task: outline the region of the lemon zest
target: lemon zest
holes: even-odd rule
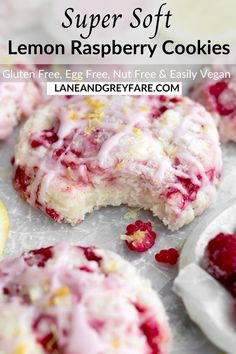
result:
[[[20,345],[19,343],[15,349],[14,354],[24,354],[26,351],[26,344],[22,343],[20,343]]]

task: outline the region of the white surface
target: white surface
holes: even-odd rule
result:
[[[192,263],[181,270],[174,283],[174,288],[176,292],[183,300],[189,314],[193,321],[197,323],[209,339],[216,345],[228,353],[234,354],[236,345],[236,329],[235,320],[233,314],[234,302],[233,298],[228,291],[223,288],[219,283],[200,267],[196,263]]]
[[[201,267],[201,262],[205,248],[210,240],[220,232],[232,233],[235,232],[236,222],[235,218],[236,210],[236,200],[232,200],[226,208],[224,205],[222,211],[216,215],[212,215],[212,221],[207,225],[204,224],[199,226],[186,242],[183,249],[180,260],[180,272],[174,283],[174,289],[178,295],[182,298],[185,305],[190,316],[200,327],[209,339],[216,345],[228,353],[235,353],[236,343],[236,324],[233,316],[234,300],[230,293],[218,282],[203,269]],[[196,232],[200,236],[196,238]]]
[[[172,291],[172,285],[177,269],[159,266],[154,259],[154,253],[163,248],[181,246],[184,240],[191,234],[198,224],[206,225],[210,215],[221,208],[222,204],[236,195],[235,181],[236,177],[236,169],[231,168],[235,161],[235,145],[229,145],[224,148],[224,173],[216,201],[212,207],[202,216],[196,219],[193,223],[179,231],[173,233],[169,231],[156,219],[149,212],[140,212],[138,218],[149,219],[154,222],[154,227],[158,234],[155,246],[148,252],[144,254],[136,254],[129,251],[119,237],[125,231],[125,226],[131,222],[124,217],[128,209],[124,207],[112,208],[106,208],[89,215],[83,223],[75,227],[63,224],[57,224],[45,216],[38,210],[34,210],[24,203],[14,191],[11,184],[11,167],[9,162],[16,137],[14,135],[8,142],[0,143],[0,197],[5,203],[9,211],[11,223],[11,230],[5,255],[18,254],[25,249],[38,247],[55,243],[62,240],[66,240],[70,243],[84,245],[93,245],[114,251],[133,263],[143,275],[151,279],[154,288],[160,295],[169,315],[174,339],[173,348],[171,354],[218,354],[219,350],[214,348],[189,319],[182,303]]]

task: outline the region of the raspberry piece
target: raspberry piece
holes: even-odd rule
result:
[[[48,334],[41,338],[37,339],[37,341],[43,348],[46,352],[47,353],[54,353],[58,352],[58,348],[59,349],[57,341],[54,334],[52,332],[48,333]]]
[[[127,226],[126,230],[126,234],[121,236],[121,239],[125,240],[127,245],[130,250],[138,252],[144,252],[151,248],[154,245],[156,237],[156,233],[152,230],[152,226],[151,222],[144,222],[140,220],[138,220],[133,224],[131,224]]]
[[[57,340],[55,336],[51,331],[51,327],[55,326],[55,320],[53,316],[46,314],[41,314],[35,321],[32,326],[33,331],[37,332],[36,333],[36,339],[37,341],[47,353],[53,353],[58,352],[59,348]]]
[[[213,168],[211,169],[210,169],[205,172],[206,174],[206,175],[211,183],[213,183],[215,176],[215,169]]]
[[[182,101],[182,98],[180,97],[172,97],[174,98],[170,99],[170,102],[174,103],[178,103]]]
[[[162,250],[154,256],[156,257],[155,258],[158,263],[163,263],[172,265],[176,265],[178,261],[179,256],[179,252],[177,249],[171,248],[169,249]]]
[[[11,284],[12,283],[8,284],[8,286],[3,288],[2,291],[4,295],[9,296],[16,296],[20,294],[21,290],[21,286],[18,284],[13,284],[15,283]]]
[[[80,158],[82,155],[83,154],[79,151],[73,148],[71,148],[71,152],[77,157]]]
[[[168,110],[168,107],[164,105],[160,107],[153,107],[151,113],[151,118],[159,118],[164,112]]]
[[[206,248],[202,264],[204,269],[211,275],[218,280],[223,284],[232,290],[233,283],[236,283],[236,235],[232,234],[228,234],[220,233],[214,238],[210,240]]]
[[[226,82],[222,81],[221,82],[217,82],[217,83],[210,86],[209,89],[210,94],[216,97],[217,99],[223,91],[227,89],[228,86]]]
[[[181,205],[179,205],[179,208],[183,209],[182,210],[186,207],[189,202],[193,202],[196,198],[197,197],[197,193],[201,187],[200,185],[194,184],[190,178],[177,177],[178,182],[183,186],[186,192],[183,194],[178,188],[174,187],[175,188],[171,187],[169,188],[166,194],[166,196],[168,199],[173,197],[176,193],[179,194],[181,193],[182,194],[182,198]],[[196,176],[199,181],[201,181],[202,177],[199,175],[197,176]]]
[[[65,147],[60,147],[62,148],[55,149],[53,153],[53,156],[51,156],[55,159],[58,159],[65,151]]]
[[[94,273],[94,271],[88,267],[86,266],[82,266],[78,268],[80,269],[78,270],[84,271],[88,273]]]
[[[146,313],[147,309],[143,306],[139,305],[141,304],[135,303],[134,305],[139,314],[143,314]]]
[[[43,146],[48,147],[46,146],[51,145],[54,143],[58,141],[58,137],[54,130],[54,128],[51,129],[42,131],[42,132],[39,136],[32,139],[31,143],[31,147],[33,148],[37,148],[41,146]]]
[[[160,353],[158,344],[159,330],[156,321],[155,321],[150,318],[151,319],[149,319],[141,325],[140,330],[142,331],[146,338],[148,344],[151,349],[150,354],[156,354]]]
[[[10,291],[9,288],[5,287],[2,289],[2,293],[5,295],[9,296],[10,295]]]
[[[71,100],[69,99],[73,98],[73,95],[64,95],[64,98],[67,100]]]
[[[161,95],[159,97],[159,101],[162,102],[166,102],[168,100],[167,96]]]
[[[32,329],[35,331],[40,331],[42,325],[43,328],[45,328],[47,324],[49,326],[55,325],[55,319],[52,315],[48,314],[40,314],[35,320],[33,324],[32,325]]]
[[[61,217],[60,216],[54,209],[50,208],[46,208],[45,210],[46,214],[52,218],[54,220],[58,222],[62,221],[61,220]]]
[[[36,250],[31,251],[28,253],[24,255],[25,262],[30,266],[34,266],[35,265],[39,267],[45,267],[46,263],[53,255],[52,251],[52,247],[46,247],[48,248],[43,248]]]
[[[102,257],[98,256],[94,253],[94,248],[92,247],[80,247],[83,249],[84,253],[85,256],[88,261],[94,261],[98,263],[99,265],[102,260]]]
[[[231,114],[234,110],[235,109],[229,108],[228,108],[222,104],[220,100],[220,96],[224,91],[228,89],[228,85],[226,82],[222,81],[221,82],[217,82],[217,83],[209,87],[209,91],[211,95],[215,97],[217,109],[220,115],[225,116]]]
[[[27,188],[30,183],[30,177],[26,174],[25,169],[19,166],[16,170],[15,172],[14,179],[15,186],[17,190],[21,192],[25,192]]]
[[[197,185],[192,182],[190,178],[186,178],[178,177],[178,180],[186,190],[188,197],[188,198],[190,201],[194,201],[196,198],[197,193],[200,188],[200,185]],[[197,176],[198,180],[201,180],[201,176]]]
[[[63,160],[62,159],[61,164],[67,168],[69,167],[70,168],[73,170],[76,170],[79,166],[79,164],[74,162],[75,161],[69,161]]]

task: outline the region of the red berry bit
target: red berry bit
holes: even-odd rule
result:
[[[73,95],[64,95],[64,98],[67,100],[71,100],[69,99],[73,98]]]
[[[226,82],[222,81],[221,81],[219,82],[218,82],[210,86],[209,89],[210,94],[216,97],[217,98],[219,97],[222,92],[226,90],[228,86]]]
[[[155,256],[155,258],[158,263],[162,263],[172,265],[172,266],[177,264],[179,256],[179,252],[177,249],[171,248],[170,249],[166,249],[162,250],[158,253]]]
[[[74,170],[78,169],[79,165],[80,164],[73,162],[75,161],[69,161],[63,160],[62,159],[61,164],[67,168],[72,168],[70,169]]]
[[[159,330],[158,326],[155,320],[151,318],[147,320],[141,325],[140,329],[143,333],[145,336],[147,340],[147,342],[150,348],[151,349],[150,354],[156,354],[160,353],[158,344]]]
[[[89,273],[94,273],[94,271],[88,267],[86,266],[83,266],[79,267],[79,270]]]
[[[170,102],[174,103],[174,104],[182,102],[183,99],[180,97],[174,97],[170,99]]]
[[[2,290],[2,293],[7,296],[11,295],[10,294],[10,289],[8,287],[4,287]]]
[[[57,340],[55,336],[51,331],[50,333],[49,333],[43,337],[42,338],[38,338],[37,341],[43,348],[46,352],[47,353],[58,353],[59,348]]]
[[[152,223],[150,222],[144,222],[140,220],[138,220],[133,224],[131,224],[127,226],[126,230],[126,234],[121,236],[121,239],[126,241],[126,243],[129,249],[133,251],[140,252],[144,252],[151,248],[154,245],[156,237],[156,233],[152,230]]]
[[[217,174],[214,168],[213,168],[211,169],[210,169],[206,171],[205,172],[207,177],[211,184],[212,183],[213,183],[215,178],[220,179],[220,175]]]
[[[158,118],[166,111],[168,110],[168,107],[164,105],[160,106],[162,107],[153,107],[151,111],[151,118],[157,119]]]
[[[209,89],[209,93],[213,96],[215,97],[216,103],[216,108],[219,114],[223,116],[229,115],[234,112],[235,108],[230,108],[226,106],[223,104],[222,103],[220,99],[221,94],[226,90],[228,90],[228,83],[224,82],[225,81],[220,81],[215,84],[210,86]]]
[[[59,148],[54,150],[52,157],[56,160],[65,152],[66,148],[67,147],[62,146],[64,147]]]
[[[16,189],[20,192],[26,192],[26,190],[29,184],[30,184],[30,178],[26,173],[24,168],[19,166],[18,166],[15,172],[13,180],[14,180],[14,184]]]
[[[175,197],[176,193],[181,194],[182,198],[179,207],[183,211],[188,204],[189,203],[195,201],[199,190],[201,187],[201,183],[197,184],[194,184],[190,178],[177,177],[178,182],[183,186],[186,192],[183,194],[179,189],[175,187],[171,187],[167,190],[166,197],[166,198],[170,199],[173,197]],[[196,178],[201,182],[202,178],[199,174]]]
[[[52,247],[48,247],[46,248],[42,248],[37,250],[33,250],[26,254],[24,254],[24,259],[25,261],[30,267],[35,265],[39,267],[45,267],[47,261],[52,258],[53,254]]]
[[[55,335],[51,332],[51,328],[56,326],[56,322],[53,316],[46,314],[42,314],[36,319],[32,326],[33,331],[36,332],[36,339],[38,343],[42,346],[46,353],[55,353],[59,352],[59,347],[57,339]]]
[[[58,137],[55,131],[54,132],[54,128],[51,129],[42,131],[40,134],[35,134],[31,141],[31,147],[35,149],[41,146],[48,147],[58,141]]]
[[[99,264],[101,263],[102,259],[102,257],[96,255],[94,251],[94,248],[92,247],[81,247],[81,248],[84,252],[84,254],[87,260],[90,261],[94,261],[98,263]]]
[[[146,307],[139,305],[141,304],[135,303],[134,304],[134,305],[139,314],[143,314],[146,313],[147,310]]]
[[[236,235],[232,234],[227,234],[221,233],[211,240],[210,240],[206,248],[202,263],[204,269],[211,275],[229,289],[234,296],[236,295]]]
[[[158,99],[160,102],[164,102],[168,101],[168,97],[164,95],[160,95],[159,97],[158,95]],[[152,100],[152,96],[150,96],[151,101]]]
[[[196,184],[194,184],[190,178],[186,178],[178,177],[178,180],[182,185],[185,189],[187,193],[188,197],[190,201],[194,201],[196,199],[197,193],[200,188],[200,185]],[[199,181],[203,178],[202,177],[198,175],[197,178]]]
[[[54,209],[50,208],[46,208],[45,210],[46,214],[52,218],[54,220],[58,222],[62,221],[61,220],[61,216],[60,218],[59,212],[58,214]]]
[[[2,293],[7,296],[11,297],[20,295],[21,291],[22,290],[20,285],[15,283],[11,283],[9,284],[2,289]]]

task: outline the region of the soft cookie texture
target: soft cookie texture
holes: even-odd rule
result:
[[[42,101],[42,96],[41,89],[32,81],[28,81],[24,80],[20,82],[0,82],[0,140],[6,139],[12,132],[13,128],[17,125],[18,121],[25,119],[30,116],[35,108],[39,106]]]
[[[221,79],[215,80],[207,78],[199,81],[191,88],[190,93],[191,98],[196,101],[200,103],[211,113],[214,118],[219,131],[220,137],[223,142],[232,141],[236,142],[236,70],[231,67],[219,67],[209,67],[208,70],[212,71],[219,74],[223,72],[230,72],[231,76],[229,79]]]
[[[55,246],[32,251],[14,259],[7,260],[0,262],[0,353],[9,354],[41,354],[45,353],[78,354],[165,354],[169,352],[170,336],[170,330],[164,309],[157,295],[151,288],[149,283],[138,275],[134,267],[117,255],[109,251],[60,244]]]
[[[131,207],[139,207],[150,210],[164,222],[170,229],[175,230],[190,222],[207,208],[213,198],[221,173],[221,154],[218,135],[213,119],[202,106],[186,98],[152,97],[108,96],[110,97],[61,98],[52,102],[36,112],[26,123],[20,133],[18,143],[15,150],[15,159],[13,183],[24,199],[33,206],[38,207],[58,222],[65,221],[74,225],[84,219],[86,213],[103,206],[127,204]]]

